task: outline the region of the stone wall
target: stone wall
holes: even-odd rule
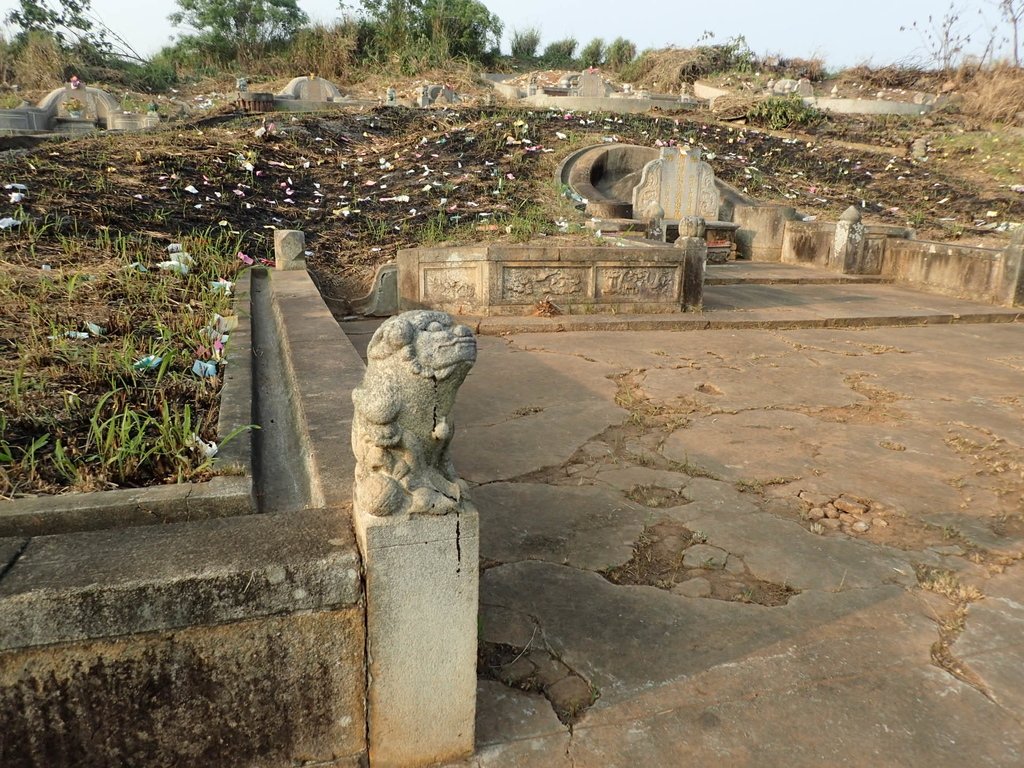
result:
[[[779,260],[784,263],[801,264],[825,268],[830,268],[834,258],[833,248],[836,234],[836,222],[820,222],[788,221],[785,225]]]
[[[881,274],[900,283],[947,295],[976,299],[991,303],[1010,306],[1021,301],[1021,281],[1019,257],[1015,260],[1008,251],[915,240],[888,240],[882,258]]]
[[[503,245],[411,249],[398,252],[400,309],[432,308],[462,315],[525,315],[534,313],[539,302],[549,301],[565,314],[610,311],[631,313],[680,311],[683,306],[699,306],[699,297],[684,296],[684,250],[657,246],[618,247],[554,246],[540,244],[519,246]]]
[[[114,765],[291,766],[301,760],[355,766],[365,751],[364,624],[359,560],[348,521],[334,511],[314,510],[284,515],[264,515],[20,539],[0,539],[0,622],[0,763],[4,768]]]
[[[263,274],[253,285],[252,375],[245,373],[240,350],[250,334],[232,332],[229,385],[246,390],[222,405],[222,424],[252,420],[241,406],[257,399],[249,414],[262,414],[260,436],[252,445],[258,471],[309,485],[300,492],[257,482],[258,515],[247,505],[211,520],[202,504],[188,505],[201,487],[162,486],[159,491],[182,496],[170,513],[157,515],[127,499],[114,509],[72,510],[43,532],[35,513],[7,519],[0,541],[0,766],[9,767],[152,765],[283,768],[308,763],[341,767],[366,764],[366,603],[362,564],[351,523],[350,492],[354,461],[347,446],[352,413],[351,390],[362,374],[362,362],[330,315],[305,271]],[[267,439],[286,419],[264,417],[294,411],[293,439]],[[243,434],[224,458],[236,465],[248,451]],[[258,401],[281,398],[279,410],[266,410]]]

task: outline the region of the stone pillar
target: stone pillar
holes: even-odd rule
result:
[[[734,207],[733,221],[741,226],[736,233],[737,252],[738,258],[756,261],[781,261],[783,241],[787,222],[797,218],[796,210],[790,206],[767,205],[748,206],[739,204]]]
[[[679,223],[679,236],[673,247],[683,249],[683,274],[681,304],[684,311],[700,311],[702,307],[703,293],[707,256],[706,231],[704,218],[696,217],[684,217]]]
[[[1024,226],[1017,228],[1009,246],[1002,253],[1003,265],[1003,294],[1005,298],[1004,302],[1007,306],[1024,305]]]
[[[859,274],[863,271],[867,242],[866,234],[859,209],[851,205],[841,216],[836,226],[834,241],[829,267],[845,274]]]
[[[460,759],[474,752],[478,590],[479,517],[452,465],[448,450],[454,431],[451,414],[457,391],[476,358],[476,344],[471,331],[444,313],[420,310],[392,317],[377,330],[368,346],[368,365],[363,383],[354,393],[352,445],[356,460],[353,506],[355,530],[364,561],[367,600],[368,726],[370,764],[376,768],[424,766]]]
[[[274,230],[275,265],[278,270],[306,270],[304,233],[299,230]]]

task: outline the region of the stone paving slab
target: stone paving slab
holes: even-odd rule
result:
[[[478,753],[460,766],[672,766],[698,762],[758,766],[1018,765],[1024,762],[1024,587],[1020,587],[1024,536],[1024,330],[1018,323],[890,328],[543,334],[481,339],[479,362],[460,396],[456,467],[478,485],[472,491],[482,516],[481,640],[546,651],[592,685],[598,697],[570,728],[555,729],[541,698],[482,679],[478,699]],[[738,587],[732,596],[689,597],[643,575],[658,525],[691,534],[690,548],[724,553],[725,564],[677,552],[683,576]],[[827,527],[807,517],[814,504],[858,506],[865,510]],[[739,589],[757,582],[789,591],[781,601],[758,603]],[[610,575],[628,567],[640,573],[639,583],[615,583]],[[514,471],[500,471],[503,453],[516,463]],[[866,532],[854,532],[851,521],[870,519]]]

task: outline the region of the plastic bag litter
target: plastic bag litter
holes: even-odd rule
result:
[[[217,365],[215,362],[196,359],[193,364],[191,371],[198,376],[205,378],[215,377],[217,374]]]
[[[145,371],[155,369],[161,365],[163,358],[151,354],[143,357],[133,363],[132,368],[137,371]]]

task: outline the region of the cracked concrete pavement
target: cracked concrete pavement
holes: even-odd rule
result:
[[[459,473],[470,482],[481,517],[481,641],[548,652],[589,683],[597,699],[570,728],[560,723],[544,697],[480,677],[476,755],[459,766],[671,766],[710,758],[728,765],[1012,766],[1024,763],[1024,453],[1024,325],[978,324],[894,328],[537,334],[479,338],[479,360],[459,395],[454,460]],[[724,549],[729,558],[685,558],[692,546]],[[787,591],[784,601],[760,601],[754,583]]]

